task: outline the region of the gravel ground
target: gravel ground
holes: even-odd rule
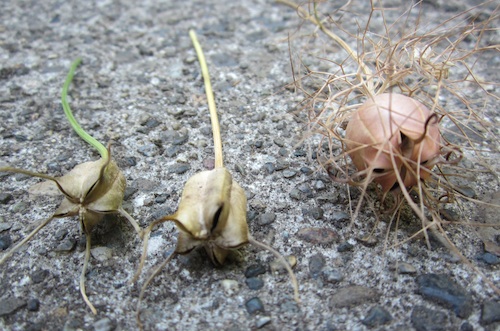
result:
[[[384,249],[385,222],[377,224],[374,241],[366,245],[355,239],[375,223],[375,216],[367,207],[358,221],[351,226],[347,187],[332,183],[311,155],[316,147],[312,140],[304,140],[306,114],[299,113],[297,106],[303,96],[283,87],[292,81],[287,38],[303,23],[293,9],[267,1],[142,1],[139,6],[132,1],[3,1],[0,16],[0,163],[61,177],[79,163],[98,159],[99,155],[73,132],[65,118],[59,100],[60,90],[72,60],[79,56],[83,59],[70,90],[70,103],[80,124],[102,143],[113,141],[112,154],[129,182],[123,207],[145,227],[153,220],[176,210],[184,183],[191,175],[214,166],[212,135],[200,69],[187,30],[195,27],[206,55],[217,101],[227,169],[246,191],[248,199],[248,223],[253,237],[298,260],[294,269],[300,286],[301,304],[296,305],[287,273],[270,271],[273,255],[249,245],[232,255],[224,267],[215,268],[202,250],[175,258],[149,286],[141,310],[146,329],[155,330],[496,330],[500,327],[500,299],[476,272],[434,241],[431,251],[420,238],[393,249]],[[138,264],[142,246],[139,238],[125,219],[108,215],[92,236],[93,252],[86,278],[87,294],[99,313],[93,315],[80,296],[78,282],[84,255],[85,240],[76,219],[56,219],[1,267],[0,306],[0,330],[136,330],[135,309],[143,276],[136,285],[128,284]],[[0,174],[0,243],[2,251],[14,245],[57,208],[60,197],[27,194],[31,186],[40,181],[26,176]],[[493,283],[500,285],[499,257],[485,252],[479,235],[471,229],[462,227],[448,229],[456,245]],[[176,229],[169,223],[153,232],[145,270],[146,274],[175,247]],[[467,7],[465,3],[449,4],[439,1],[426,1],[429,25]],[[481,198],[499,204],[498,182],[486,175],[476,175],[474,189]],[[498,209],[466,205],[465,218],[498,222]],[[498,52],[479,60],[480,74],[496,81],[500,63]],[[401,240],[418,230],[418,222],[407,222],[396,234]],[[367,11],[364,2],[352,1],[351,12]]]

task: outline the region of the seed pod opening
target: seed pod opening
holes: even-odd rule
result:
[[[440,155],[441,139],[438,124],[427,107],[415,99],[397,93],[384,93],[367,100],[352,116],[347,126],[345,140],[348,153],[358,171],[372,170],[372,180],[380,184],[385,192],[400,186],[395,171],[399,171],[405,187],[415,186],[419,181],[428,179],[435,160]]]

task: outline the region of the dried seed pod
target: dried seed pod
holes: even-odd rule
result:
[[[434,115],[420,102],[404,95],[393,93],[384,93],[367,100],[352,116],[347,126],[345,140],[348,153],[357,169],[371,175],[374,181],[380,184],[385,192],[397,188],[401,185],[408,187],[414,186],[421,180],[428,179],[432,168],[440,153],[441,145],[441,137],[438,125]],[[403,183],[399,183],[395,171],[400,173]]]
[[[203,247],[211,260],[215,265],[222,265],[230,251],[249,243],[269,251],[278,259],[289,273],[294,289],[295,300],[299,303],[298,283],[291,267],[281,254],[269,246],[254,239],[249,232],[246,217],[247,200],[243,188],[233,179],[231,173],[223,166],[222,145],[216,108],[208,71],[203,53],[193,30],[191,30],[190,35],[198,55],[202,70],[209,107],[214,141],[215,161],[215,169],[198,173],[189,178],[184,187],[177,212],[152,222],[145,230],[143,252],[139,266],[133,281],[137,279],[141,273],[146,258],[149,235],[156,225],[169,221],[174,222],[179,232],[177,243],[174,251],[155,269],[142,286],[137,307],[137,322],[140,329],[142,329],[142,324],[140,318],[140,305],[148,285],[152,280],[172,258],[176,254],[185,254],[198,247]]]
[[[67,117],[76,132],[86,141],[97,149],[101,154],[101,159],[76,165],[69,173],[61,177],[54,177],[40,173],[12,167],[0,167],[0,172],[7,172],[20,173],[49,180],[55,184],[64,197],[60,205],[51,217],[45,220],[20,242],[1,257],[0,265],[4,262],[43,228],[55,218],[78,216],[82,229],[86,237],[86,249],[84,263],[80,277],[80,292],[85,302],[94,314],[98,313],[86,295],[85,284],[85,274],[90,257],[91,233],[94,226],[100,222],[105,214],[118,213],[127,218],[139,235],[142,236],[142,232],[138,224],[122,207],[122,203],[126,186],[126,178],[111,157],[110,147],[106,148],[81,128],[74,118],[66,100],[67,89],[80,60],[78,59],[73,64],[64,85],[62,96],[62,104]],[[36,189],[31,191],[36,192]]]

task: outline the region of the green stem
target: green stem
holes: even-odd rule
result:
[[[85,141],[94,147],[100,153],[101,157],[106,159],[109,157],[107,148],[94,138],[85,131],[78,123],[74,117],[72,113],[71,109],[67,100],[67,95],[69,86],[73,79],[76,69],[81,62],[81,58],[77,58],[72,64],[69,72],[66,78],[61,94],[61,100],[64,111],[67,118],[75,132]]]

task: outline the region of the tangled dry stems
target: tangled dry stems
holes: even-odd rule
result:
[[[500,16],[500,6],[489,1],[450,17],[435,27],[424,23],[425,6],[420,1],[400,11],[396,8],[385,8],[382,1],[371,1],[371,10],[365,15],[347,14],[358,17],[355,23],[344,21],[350,3],[337,10],[327,9],[328,5],[318,2],[296,4],[286,0],[277,0],[295,9],[304,22],[296,32],[289,38],[294,86],[305,95],[302,107],[307,111],[309,132],[321,138],[317,152],[321,165],[333,180],[358,187],[361,193],[357,202],[351,201],[352,222],[356,221],[365,202],[380,216],[388,219],[389,228],[399,226],[405,206],[409,206],[421,223],[421,230],[404,240],[397,240],[395,233],[393,247],[420,236],[424,236],[429,247],[428,231],[439,233],[442,243],[478,272],[482,273],[456,248],[444,228],[450,224],[485,226],[499,226],[468,221],[464,212],[470,203],[487,205],[498,209],[496,204],[481,201],[470,187],[475,185],[470,180],[479,174],[490,176],[494,191],[498,185],[498,172],[494,165],[498,162],[497,129],[494,125],[494,106],[500,100],[498,83],[476,75],[476,67],[483,66],[482,57],[500,51],[500,46],[494,39],[499,30],[494,23]],[[383,192],[371,183],[377,175],[375,167],[360,170],[354,167],[347,152],[346,127],[352,115],[366,100],[383,93],[399,93],[420,101],[433,113],[439,123],[442,139],[440,156],[434,162],[430,178],[420,178],[420,163],[390,152],[393,165],[396,170],[396,159],[402,160],[405,168],[420,179],[415,187],[408,188],[402,185],[404,179],[398,171],[394,171],[400,185],[399,192]],[[442,216],[446,204],[459,211],[460,219],[449,220]],[[383,26],[376,26],[375,17],[383,19]],[[491,280],[486,280],[498,294],[499,290]],[[387,247],[390,235],[387,231],[385,243]],[[483,141],[492,141],[492,146],[484,145]],[[338,46],[343,55],[339,57]],[[360,149],[370,147],[363,144]]]

